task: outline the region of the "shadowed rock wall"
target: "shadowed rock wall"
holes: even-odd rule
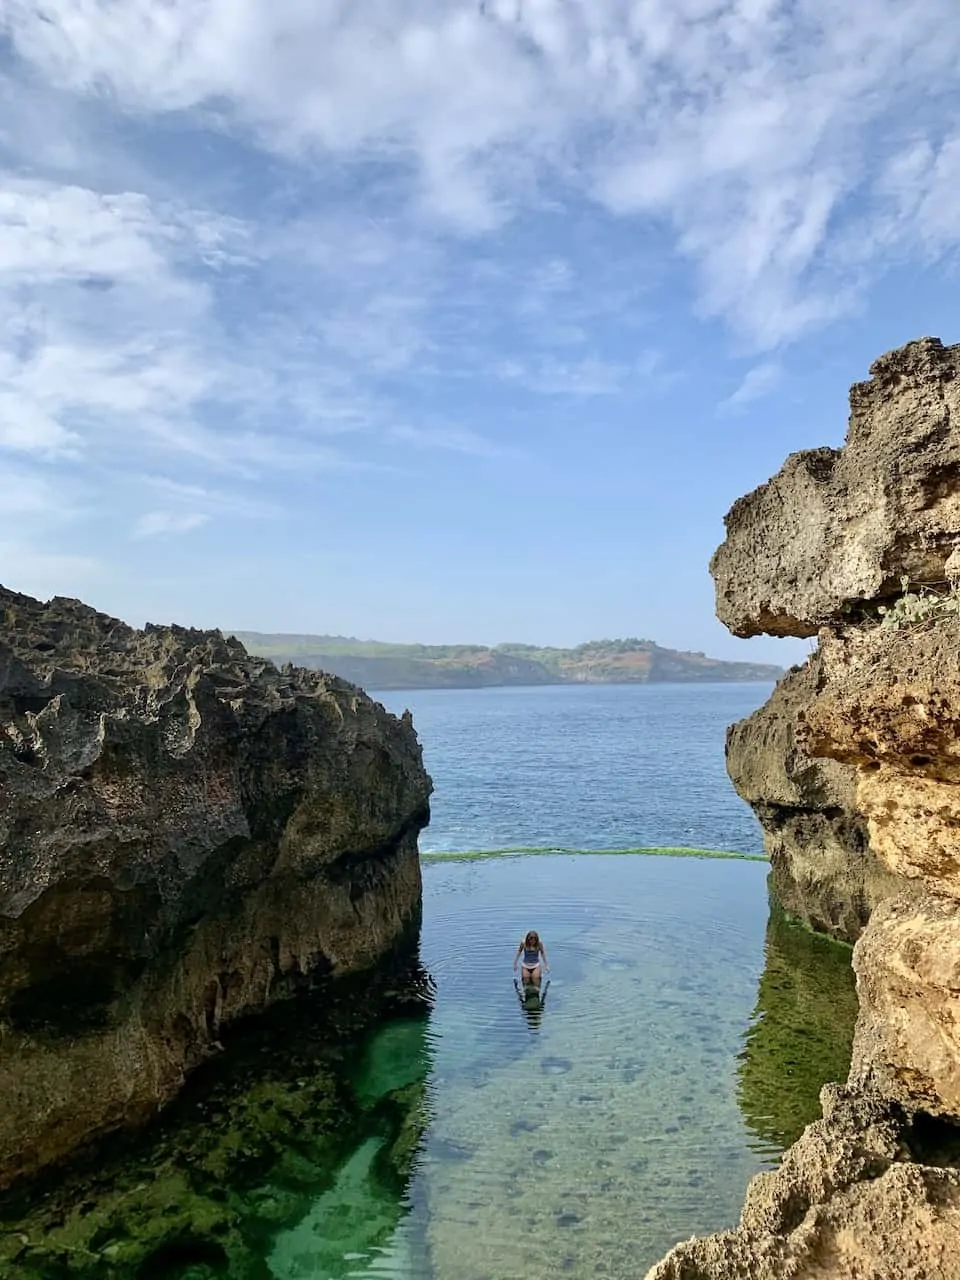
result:
[[[187,1072],[217,1048],[221,1025],[292,995],[301,985],[371,967],[416,925],[421,908],[417,832],[428,821],[430,785],[409,716],[399,720],[343,680],[250,659],[241,645],[216,633],[153,626],[138,632],[71,599],[39,602],[0,589],[0,1186],[57,1160],[93,1136],[146,1119],[177,1092]]]

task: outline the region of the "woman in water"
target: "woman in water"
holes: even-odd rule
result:
[[[550,969],[545,949],[537,932],[532,930],[527,933],[518,946],[513,965],[515,973],[522,954],[521,981],[525,987],[531,984],[539,985],[541,978],[541,956],[543,969],[549,973]]]

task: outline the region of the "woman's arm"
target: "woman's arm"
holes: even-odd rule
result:
[[[545,947],[541,941],[540,951],[544,962],[544,966],[547,971],[549,971],[550,967]]]
[[[518,963],[519,958],[523,950],[524,945],[522,939],[516,952],[513,964],[513,970],[516,971]]]

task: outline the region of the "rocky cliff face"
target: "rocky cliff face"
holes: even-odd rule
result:
[[[775,1172],[754,1180],[737,1230],[679,1246],[649,1274],[653,1280],[690,1280],[827,1276],[863,1280],[960,1276],[960,1011],[960,622],[957,581],[960,540],[960,351],[925,338],[876,361],[870,382],[852,388],[850,428],[844,448],[793,455],[774,479],[735,505],[727,519],[727,539],[713,560],[720,617],[738,634],[820,634],[819,652],[807,667],[788,676],[767,708],[732,732],[730,756],[738,787],[759,809],[785,810],[798,799],[808,812],[825,815],[793,831],[792,868],[807,865],[816,879],[828,842],[822,831],[827,813],[845,824],[841,853],[863,840],[878,864],[848,900],[849,874],[832,881],[838,910],[850,908],[857,924],[870,916],[853,951],[860,1009],[846,1087],[823,1091],[824,1119],[808,1129]],[[885,610],[921,583],[942,597],[937,609]]]
[[[902,879],[884,865],[870,847],[866,817],[857,809],[855,768],[838,760],[817,758],[805,751],[798,733],[801,718],[823,683],[822,661],[819,652],[803,665],[788,672],[765,705],[728,730],[726,752],[728,772],[739,795],[751,805],[763,828],[765,845],[771,863],[770,888],[784,908],[816,930],[850,943],[857,939],[876,904],[905,887]]]
[[[59,1159],[92,1137],[147,1118],[176,1093],[186,1073],[218,1048],[223,1026],[314,981],[371,967],[409,933],[421,908],[417,834],[428,819],[430,786],[411,721],[396,719],[356,688],[336,678],[250,659],[241,645],[214,632],[154,627],[138,632],[75,601],[56,599],[46,604],[0,589],[0,1186]]]

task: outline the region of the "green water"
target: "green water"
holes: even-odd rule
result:
[[[332,1280],[394,1276],[414,1280],[509,1280],[513,1277],[637,1277],[677,1239],[734,1224],[749,1176],[774,1162],[798,1128],[817,1115],[816,1094],[823,1081],[845,1075],[855,1005],[848,953],[767,913],[764,866],[749,861],[552,855],[426,865],[424,923],[418,959],[373,985],[356,984],[337,1001],[298,1005],[236,1036],[227,1064],[206,1069],[150,1134],[109,1147],[93,1162],[23,1196],[0,1201],[0,1274],[13,1280],[82,1277],[131,1280]],[[511,962],[518,937],[535,926],[546,941],[553,972],[544,996],[525,1001],[512,985]]]

